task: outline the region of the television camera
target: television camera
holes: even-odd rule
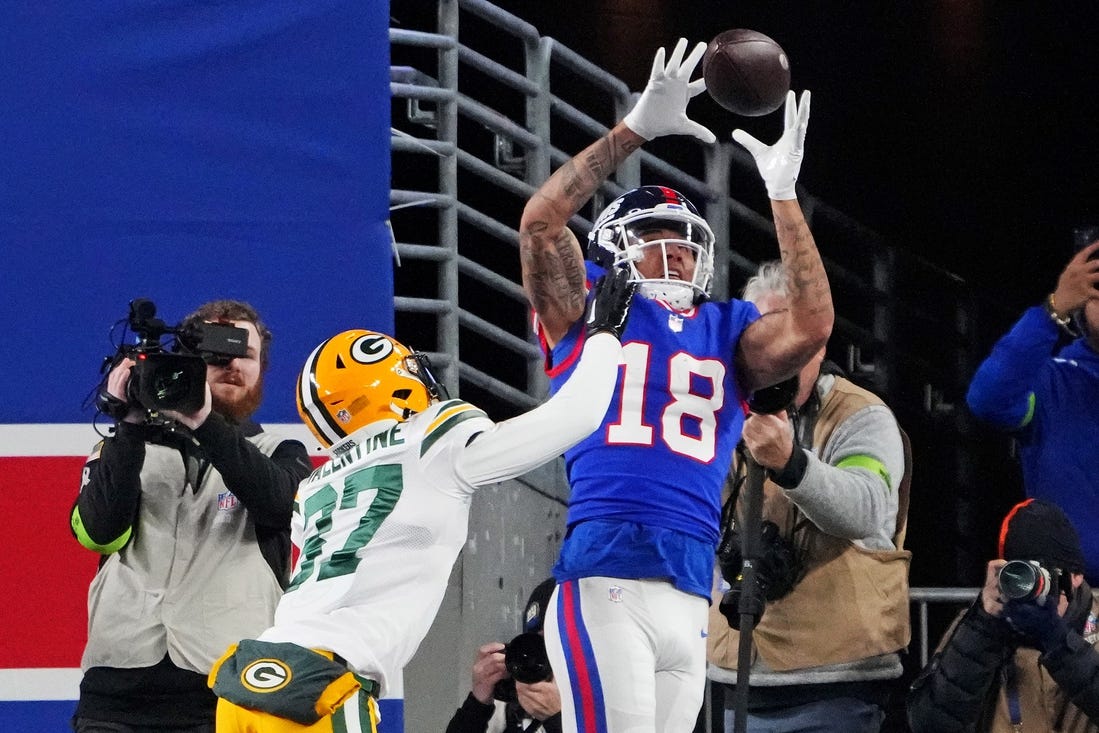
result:
[[[197,411],[205,402],[207,365],[227,365],[232,359],[247,355],[248,330],[227,324],[182,321],[176,325],[169,325],[157,317],[157,307],[151,300],[139,298],[131,301],[126,322],[137,337],[137,344],[122,344],[113,355],[105,357],[101,371],[105,375],[97,390],[96,407],[100,412],[116,419],[124,417],[132,406],[141,406],[151,415],[167,409],[187,413]],[[107,392],[106,375],[126,357],[135,361],[126,390],[126,400],[121,400]],[[164,345],[164,336],[175,336],[170,348]]]

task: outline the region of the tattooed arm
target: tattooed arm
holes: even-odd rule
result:
[[[623,122],[558,169],[535,193],[524,208],[520,228],[520,253],[523,283],[528,298],[539,318],[545,335],[551,346],[556,344],[574,322],[583,316],[586,296],[584,258],[579,242],[567,225],[569,220],[587,201],[618,165],[646,141]]]
[[[777,383],[796,374],[827,342],[834,322],[834,311],[828,279],[813,237],[796,199],[771,201],[781,258],[787,273],[788,310],[769,313],[751,324],[742,335],[737,347],[737,362],[739,378],[744,389],[750,391]]]
[[[792,91],[787,95],[783,136],[773,145],[767,146],[742,130],[735,130],[732,137],[752,154],[770,198],[781,259],[787,273],[789,310],[770,313],[754,322],[746,329],[737,345],[736,359],[741,387],[748,391],[771,385],[793,376],[821,349],[825,347],[834,322],[834,312],[829,283],[816,244],[796,198],[796,182],[804,152],[804,142],[809,116],[810,92],[803,92],[799,106]]]
[[[687,54],[688,42],[681,37],[665,63],[665,49],[661,48],[655,54],[648,83],[634,107],[618,125],[555,172],[527,202],[520,225],[520,254],[524,287],[550,345],[554,346],[585,312],[585,271],[580,244],[566,225],[615,169],[645,141],[669,134],[686,134],[712,144],[716,139],[712,132],[687,117],[686,108],[689,100],[706,89],[704,79],[689,80],[705,51],[706,43],[699,43]]]

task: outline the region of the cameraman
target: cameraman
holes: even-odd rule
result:
[[[509,674],[505,666],[504,645],[498,641],[480,646],[472,671],[473,686],[471,691],[446,728],[447,733],[561,733],[561,703],[557,685],[552,679],[528,684],[514,681],[514,696],[502,692],[510,686],[499,684],[508,680]],[[549,577],[533,590],[524,611],[524,632],[542,633],[546,608],[556,586],[555,580]]]
[[[147,730],[213,733],[216,698],[206,685],[206,674],[227,645],[243,637],[254,636],[269,625],[288,574],[290,521],[297,484],[312,470],[308,454],[301,442],[276,439],[249,419],[260,403],[271,335],[252,307],[240,301],[220,300],[201,305],[182,325],[217,322],[247,330],[247,355],[206,367],[205,402],[189,415],[164,409],[157,420],[149,420],[143,408],[125,403],[134,360],[124,357],[108,374],[100,404],[112,403],[114,415],[122,415],[112,435],[97,445],[83,469],[79,495],[71,514],[71,530],[81,544],[103,556],[89,592],[88,639],[81,664],[84,674],[72,726],[77,733],[127,733]]]
[[[1083,578],[1084,560],[1079,538],[1064,512],[1052,503],[1028,499],[1010,510],[1000,532],[1000,559],[989,561],[982,593],[948,631],[928,666],[912,684],[908,701],[909,726],[914,733],[1029,731],[1060,731],[1078,733],[1099,731],[1099,638],[1097,626],[1099,599]],[[1032,560],[1046,569],[1051,580],[1048,595],[1041,601],[1005,601],[997,579],[1006,560]]]
[[[799,373],[792,408],[778,414],[749,414],[744,426],[743,444],[764,471],[761,536],[772,552],[764,551],[757,565],[767,606],[753,631],[754,661],[748,677],[747,731],[833,731],[847,733],[880,730],[886,702],[903,670],[898,653],[910,641],[907,574],[910,553],[903,549],[909,477],[902,434],[894,416],[878,397],[823,367],[824,348]],[[720,612],[728,582],[716,588],[710,609],[708,643],[709,679],[725,684],[725,730],[734,731],[739,639],[737,605]],[[788,280],[782,262],[764,263],[746,285],[743,297],[765,314],[786,308]],[[749,487],[741,485],[735,510],[740,518]],[[727,567],[724,576],[735,583],[739,569]],[[745,462],[737,459],[731,480],[745,469]]]

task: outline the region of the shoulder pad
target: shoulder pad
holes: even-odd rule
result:
[[[423,413],[426,425],[420,451],[421,456],[425,455],[436,442],[458,425],[472,419],[481,418],[488,420],[486,413],[470,403],[459,400],[450,400],[433,406],[432,410]]]

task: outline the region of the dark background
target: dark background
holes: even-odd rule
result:
[[[1094,3],[909,2],[754,0],[688,3],[683,0],[494,0],[496,4],[620,78],[634,91],[644,89],[656,47],[671,48],[680,36],[703,42],[730,28],[753,28],[779,41],[790,59],[793,90],[814,92],[800,183],[806,191],[878,234],[857,247],[843,246],[836,226],[816,217],[812,224],[823,256],[835,266],[831,273],[837,313],[862,323],[881,298],[842,278],[839,269],[868,271],[875,245],[900,250],[899,276],[887,285],[898,315],[879,352],[859,356],[892,366],[894,377],[878,385],[871,371],[851,376],[883,396],[912,440],[915,466],[907,545],[914,552],[910,577],[914,586],[976,585],[983,580],[985,561],[995,553],[1000,518],[1023,494],[1010,438],[976,422],[965,408],[965,390],[976,366],[1022,311],[1051,292],[1072,251],[1072,227],[1099,221],[1093,170],[1099,155],[1096,137],[1099,9]],[[781,112],[754,118],[733,115],[704,94],[692,102],[688,113],[726,141],[737,126],[770,143],[782,127]],[[395,4],[390,10],[395,27],[432,28],[436,5],[426,1]],[[524,204],[469,180],[462,193],[472,204],[518,212]],[[513,368],[521,385],[523,364],[507,366],[487,341],[482,348],[463,348],[463,360],[489,371]],[[733,175],[729,192],[766,215],[768,208],[758,178]],[[689,161],[699,150],[688,138],[671,137],[651,143],[652,151]],[[498,52],[508,39],[475,22],[468,13],[462,30]],[[774,257],[772,242],[748,242],[740,231],[732,245],[750,261]],[[517,279],[519,265],[511,249],[483,247],[482,256]],[[516,104],[515,117],[521,119],[521,97],[482,77],[467,89],[496,90],[492,103]],[[395,274],[399,292],[413,290],[430,277],[408,265]],[[401,48],[391,61],[433,71],[433,49],[420,56]],[[399,316],[398,333],[430,333],[426,317]],[[491,161],[491,139],[472,122],[465,130]],[[494,409],[492,392],[465,385],[463,396]],[[462,306],[487,319],[495,308],[467,294]],[[417,188],[403,182],[413,171],[394,167],[394,187]],[[575,153],[592,140],[586,131],[562,150]],[[828,356],[848,366],[842,342]],[[583,90],[583,79],[555,78]],[[522,333],[526,322],[516,322],[507,329]],[[410,225],[393,220],[398,232]],[[394,106],[395,121],[405,113]]]
[[[799,180],[808,190],[885,236],[887,240],[964,278],[972,286],[1016,311],[1048,294],[1070,253],[1072,226],[1099,219],[1094,171],[1099,160],[1097,85],[1099,14],[1094,3],[923,2],[757,1],[719,2],[672,0],[560,0],[550,3],[497,0],[499,4],[617,75],[637,91],[643,88],[656,47],[673,45],[678,37],[706,41],[727,28],[752,28],[781,43],[791,62],[793,90],[814,92],[804,165]],[[724,138],[740,126],[771,142],[781,117],[745,118],[728,113],[707,97],[693,102],[689,113]]]
[[[1019,313],[1051,291],[1071,252],[1071,228],[1099,220],[1095,171],[1099,158],[1097,86],[1099,10],[1091,3],[781,1],[689,2],[682,0],[559,0],[549,3],[495,1],[624,80],[634,91],[643,89],[656,47],[672,47],[679,36],[705,42],[728,28],[750,28],[771,36],[783,46],[791,62],[792,89],[813,91],[805,160],[799,180],[807,190],[881,234],[887,242],[959,276],[978,299],[1002,308],[1001,320],[977,332],[977,352],[984,354]],[[993,547],[1000,517],[1021,495],[1021,483],[1005,437],[976,426],[971,449],[976,470],[967,478],[954,474],[950,465],[935,466],[936,452],[917,454],[916,471],[924,474],[909,515],[913,585],[978,585]],[[721,139],[740,126],[769,143],[781,127],[780,112],[761,118],[737,117],[703,96],[689,107],[690,116],[710,127]],[[936,640],[955,610],[931,606],[930,639]],[[891,704],[887,730],[902,730],[901,692]],[[918,661],[909,654],[899,692],[917,671]],[[934,354],[936,343],[919,345]]]
[[[1097,84],[1099,9],[1094,3],[892,2],[749,0],[722,2],[671,0],[492,0],[621,79],[636,92],[644,88],[656,47],[672,47],[680,36],[703,42],[730,28],[750,28],[767,34],[783,45],[792,65],[792,89],[814,92],[804,162],[799,180],[805,190],[865,225],[907,255],[904,267],[923,259],[935,268],[912,267],[897,299],[919,291],[929,311],[950,324],[956,303],[980,303],[964,330],[965,357],[958,357],[949,339],[900,321],[890,337],[900,362],[930,361],[939,367],[930,378],[953,409],[944,414],[922,411],[913,363],[900,363],[895,393],[884,395],[914,444],[915,467],[906,546],[914,552],[910,577],[913,587],[978,585],[995,550],[1000,518],[1023,494],[1009,438],[974,422],[964,407],[965,384],[978,363],[1021,312],[1051,291],[1071,253],[1072,227],[1099,221],[1094,169],[1099,160]],[[703,95],[691,103],[688,113],[726,141],[737,126],[771,143],[782,129],[780,112],[759,118],[736,117]],[[890,706],[888,730],[903,730],[903,689],[919,669],[914,648]],[[838,314],[867,309],[872,298],[832,277]],[[395,26],[432,27],[415,21],[416,10],[431,17],[434,2],[393,4]],[[813,224],[822,253],[842,268],[855,265],[824,230],[818,217]],[[957,608],[932,604],[928,636],[933,646]],[[948,293],[918,286],[932,268],[955,274]],[[496,360],[504,357],[490,346],[463,350],[463,360]],[[464,384],[463,397],[494,410],[493,396]],[[511,249],[492,253],[493,267],[519,266]],[[432,61],[412,59],[403,48],[393,61],[431,70]],[[747,188],[767,210],[759,181],[753,178]],[[463,188],[463,197],[496,196],[473,185]],[[520,212],[523,200],[503,201],[505,211]],[[574,147],[561,149],[574,153],[591,141],[586,132]],[[676,143],[670,138],[651,144],[662,152]],[[394,167],[394,181],[410,173]],[[480,305],[469,298],[463,305],[475,311]],[[395,276],[411,282],[412,269]],[[734,247],[755,259],[739,240]],[[479,42],[498,42],[488,34]]]
[[[984,563],[994,552],[1000,517],[1023,493],[1009,438],[973,421],[964,408],[964,387],[977,363],[1021,312],[1051,291],[1072,250],[1072,227],[1099,220],[1094,170],[1099,159],[1097,84],[1099,9],[1092,3],[892,2],[791,1],[687,2],[680,0],[561,0],[551,3],[497,0],[498,4],[623,79],[635,91],[644,88],[656,47],[671,47],[680,36],[703,42],[730,28],[751,28],[781,43],[791,62],[792,89],[813,91],[805,160],[799,180],[805,189],[879,233],[884,241],[960,277],[960,288],[985,305],[970,338],[974,363],[961,366],[962,383],[945,396],[955,413],[944,420],[897,413],[913,441],[916,464],[908,543],[914,554],[911,577],[914,585],[977,585],[983,580]],[[724,139],[738,126],[771,143],[781,128],[781,112],[754,119],[733,115],[704,95],[692,102],[688,113]],[[943,341],[899,327],[893,336],[910,352],[948,363]],[[858,306],[859,295],[835,286],[838,312]],[[829,243],[818,235],[821,251],[829,257]],[[903,409],[896,394],[893,409]]]

